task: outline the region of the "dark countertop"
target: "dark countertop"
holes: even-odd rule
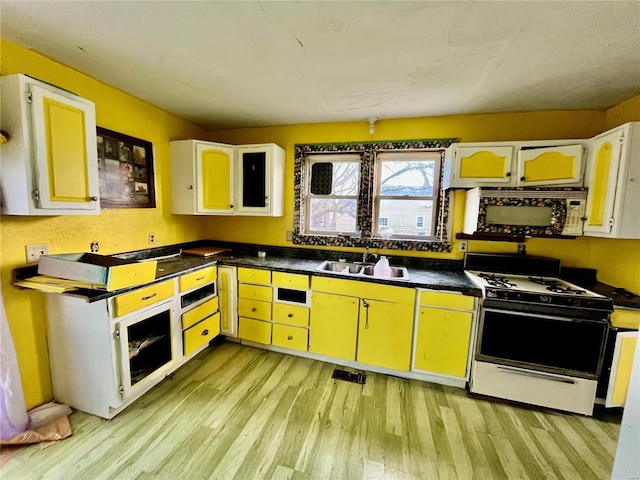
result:
[[[561,273],[561,278],[582,287],[612,299],[614,307],[619,307],[640,310],[640,296],[626,290],[622,287],[616,287],[597,281],[597,271],[593,269],[563,267]]]

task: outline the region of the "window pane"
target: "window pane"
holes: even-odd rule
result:
[[[333,190],[332,194],[337,195],[357,195],[358,191],[360,172],[360,164],[357,162],[335,162],[333,165]]]
[[[310,203],[309,214],[309,226],[311,231],[336,232],[355,232],[356,228],[356,199],[318,199],[312,198]]]
[[[394,236],[401,236],[405,235],[416,236],[431,236],[433,201],[429,200],[398,200],[382,199],[380,203],[379,217],[384,217],[388,218],[388,226],[392,228]],[[422,229],[416,226],[416,217],[423,217],[424,221]]]
[[[385,161],[381,162],[381,180],[380,191],[382,196],[433,196],[434,180],[434,176],[436,161]]]

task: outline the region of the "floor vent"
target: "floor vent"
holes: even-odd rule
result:
[[[346,381],[354,383],[363,384],[363,386],[366,382],[366,374],[362,373],[353,373],[338,369],[334,369],[333,373],[332,378]]]

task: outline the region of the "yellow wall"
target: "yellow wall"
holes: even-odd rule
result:
[[[170,212],[170,195],[169,140],[190,137],[203,137],[207,134],[201,129],[160,109],[50,60],[39,54],[7,41],[2,41],[0,55],[1,74],[23,73],[67,89],[95,102],[96,106],[97,122],[99,126],[153,142],[155,149],[157,209],[121,209],[105,210],[98,216],[23,217],[2,215],[1,220],[1,268],[2,290],[10,326],[16,346],[28,409],[50,400],[52,396],[46,342],[45,295],[31,291],[19,290],[11,285],[11,269],[25,265],[25,244],[49,243],[50,253],[63,253],[87,251],[92,241],[99,241],[101,253],[106,254],[148,248],[148,233],[155,232],[158,246],[199,239],[206,236],[206,219],[191,217],[172,216]]]

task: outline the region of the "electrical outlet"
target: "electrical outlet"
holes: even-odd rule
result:
[[[90,247],[91,254],[92,253],[98,253],[99,249],[99,244],[96,240],[95,242],[91,242]]]
[[[149,244],[155,244],[156,242],[156,238],[155,233],[149,233]]]
[[[286,231],[286,240],[288,241],[292,241],[293,239],[293,231]]]
[[[25,245],[26,257],[27,263],[37,263],[41,255],[46,255],[49,253],[49,249],[48,244],[38,244],[34,245]]]
[[[465,240],[463,240],[459,242],[459,251],[463,252],[467,252],[468,248],[468,242]]]

